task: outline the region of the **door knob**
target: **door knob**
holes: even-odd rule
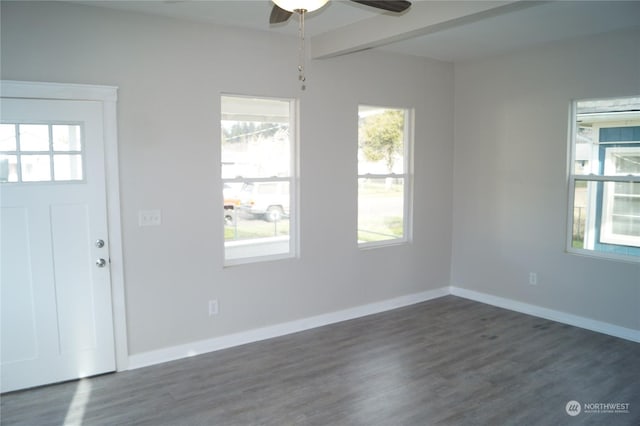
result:
[[[102,258],[101,258],[96,261],[96,265],[101,268],[106,266],[106,260]]]

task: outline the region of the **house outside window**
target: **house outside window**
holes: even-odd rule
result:
[[[570,222],[569,251],[594,254],[606,257],[640,261],[640,97],[581,101],[574,102],[574,128],[572,134],[572,169],[570,173]]]
[[[358,148],[358,196],[357,239],[360,247],[374,247],[410,241],[412,174],[411,176],[412,119],[412,110],[362,105],[359,107]]]
[[[225,265],[294,257],[297,251],[297,221],[296,172],[297,168],[296,139],[296,104],[295,100],[224,95],[221,98],[221,172],[224,218],[224,257]]]

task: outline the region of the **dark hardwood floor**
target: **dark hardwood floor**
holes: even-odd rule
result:
[[[2,395],[1,400],[1,425],[50,425],[73,424],[96,425],[443,425],[640,425],[640,344],[454,297],[447,297],[388,312],[156,366]],[[628,413],[583,412],[570,417],[564,408],[571,399],[584,404],[628,403]]]

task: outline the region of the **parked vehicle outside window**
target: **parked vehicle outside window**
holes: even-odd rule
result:
[[[258,97],[222,95],[220,130],[221,173],[224,215],[224,264],[230,265],[295,257],[298,245],[297,237],[296,186],[297,155],[296,124],[297,102],[291,99],[262,98]]]
[[[289,215],[290,207],[290,203],[289,182],[254,182],[252,183],[245,183],[238,195],[239,201],[239,209],[243,212],[256,216],[259,216],[270,222],[278,221]]]

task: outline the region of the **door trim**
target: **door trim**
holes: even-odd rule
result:
[[[127,336],[125,294],[121,225],[119,181],[117,127],[117,87],[75,84],[0,80],[0,97],[5,98],[71,100],[80,100],[101,102],[103,107],[104,151],[105,171],[106,175],[107,213],[111,269],[110,268],[116,367],[117,372],[127,370],[129,366]]]

